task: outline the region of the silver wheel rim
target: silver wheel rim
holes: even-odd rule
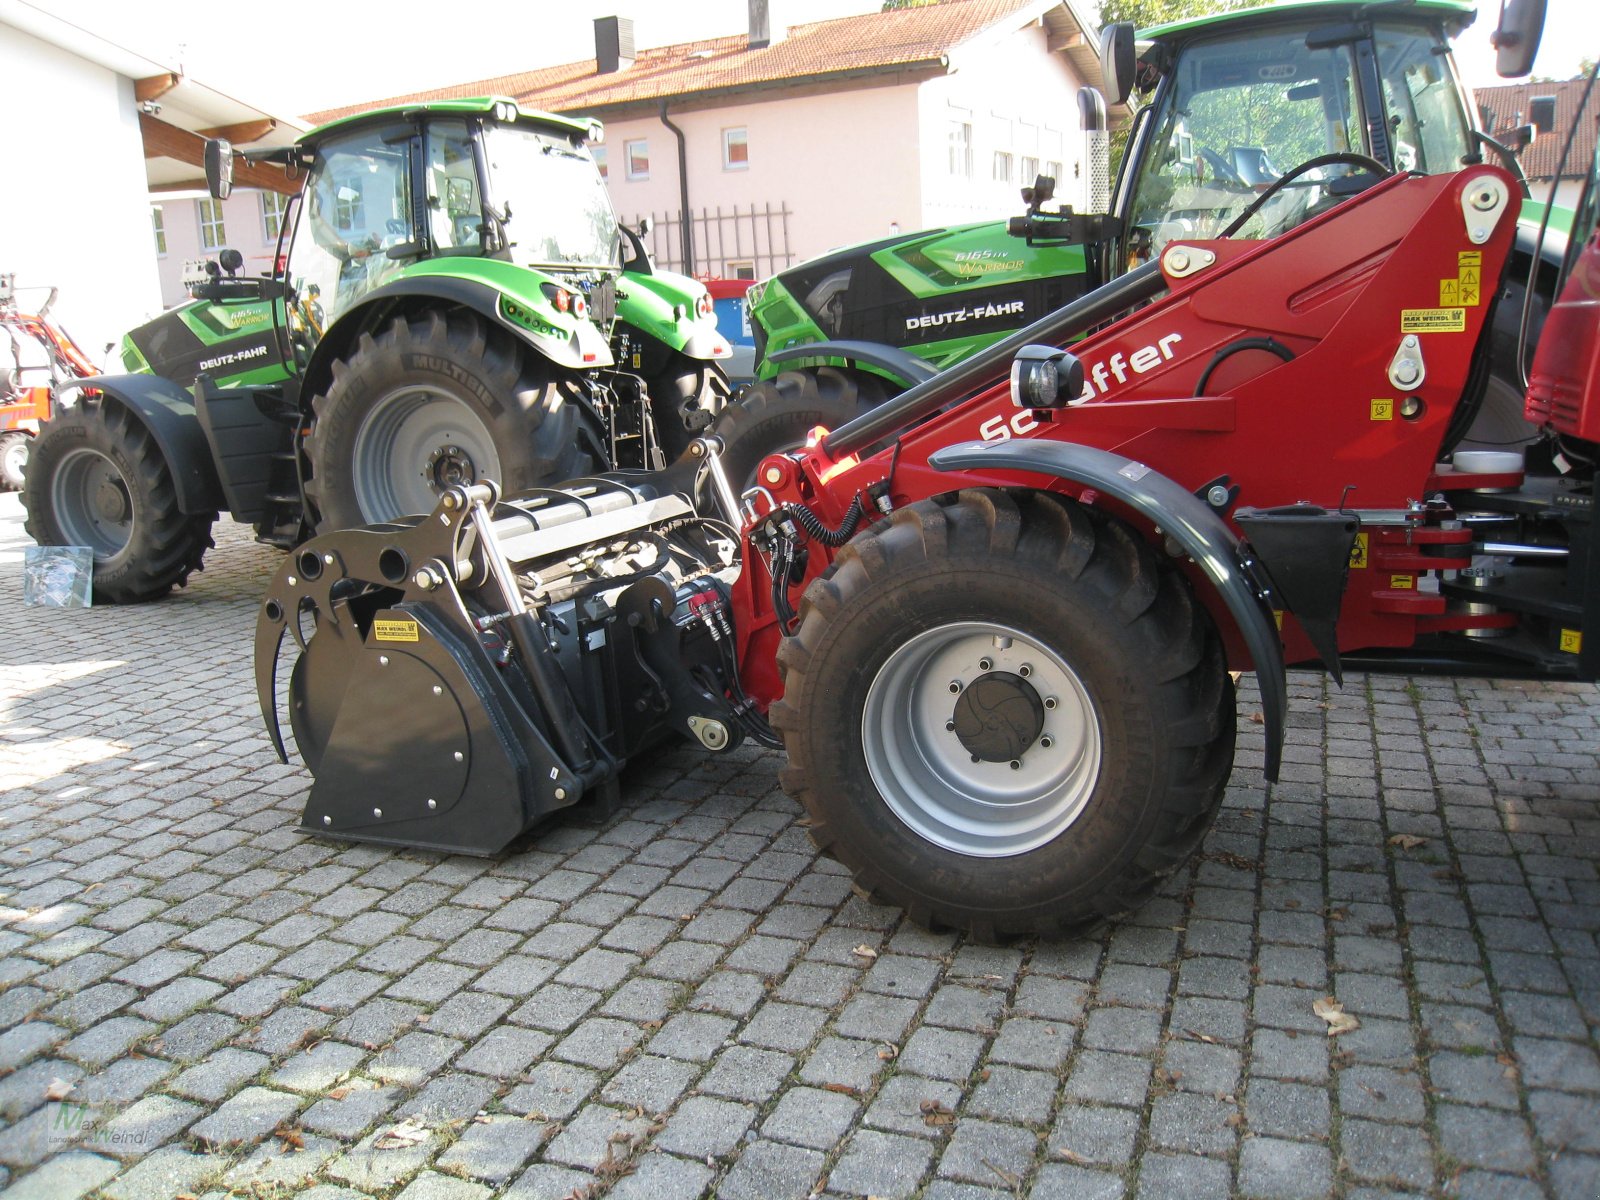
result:
[[[1006,857],[1028,852],[1055,839],[1081,815],[1097,784],[1102,754],[1102,737],[1095,705],[1077,675],[1057,652],[1013,627],[963,621],[927,631],[894,650],[869,686],[862,718],[863,752],[874,786],[895,815],[921,837],[945,849],[973,857]],[[982,676],[997,674],[1020,679],[1037,694],[1043,714],[1037,737],[1014,760],[979,762],[950,726],[959,696]]]
[[[500,462],[489,429],[465,404],[453,397],[423,386],[404,386],[388,393],[369,411],[357,431],[351,467],[352,484],[363,519],[372,523],[431,512],[442,490],[454,483],[470,483],[487,479],[503,484]]]
[[[51,506],[62,534],[70,545],[91,547],[97,562],[113,558],[127,547],[133,535],[134,510],[131,492],[122,472],[111,459],[97,450],[79,447],[63,457],[51,480]]]
[[[25,470],[30,450],[29,439],[25,437],[17,437],[9,440],[3,450],[5,472],[10,477],[21,478]]]

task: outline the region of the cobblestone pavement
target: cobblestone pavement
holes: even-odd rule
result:
[[[1297,675],[1285,780],[1268,797],[1259,783],[1260,737],[1243,698],[1244,759],[1206,850],[1152,905],[1093,939],[986,947],[923,931],[853,897],[839,867],[815,854],[767,751],[716,761],[673,750],[632,773],[622,815],[603,826],[555,825],[521,853],[494,862],[338,846],[295,832],[306,776],[276,763],[257,724],[248,652],[255,600],[277,558],[230,525],[194,586],[157,606],[66,612],[21,607],[19,506],[0,497],[0,1075],[0,1183],[11,1197],[345,1196],[784,1200],[821,1194],[963,1200],[1084,1197],[1555,1196],[1594,1200],[1600,1192],[1600,701],[1594,689],[1356,676],[1343,689]],[[1314,1007],[1331,995],[1360,1026],[1332,1037]]]

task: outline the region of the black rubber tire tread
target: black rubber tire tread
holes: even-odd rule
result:
[[[92,602],[130,604],[158,599],[186,583],[192,573],[203,570],[203,555],[214,543],[210,535],[217,513],[186,514],[180,510],[170,467],[148,429],[125,405],[102,395],[91,395],[60,411],[44,425],[32,446],[22,495],[26,531],[41,547],[70,544],[52,508],[51,484],[63,454],[87,445],[112,460],[128,485],[134,516],[130,540],[116,555],[94,563]]]
[[[1195,850],[1221,803],[1234,756],[1234,690],[1215,628],[1184,577],[1125,523],[1062,497],[1031,491],[972,490],[913,504],[858,534],[802,599],[800,630],[779,648],[784,694],[769,714],[790,756],[781,783],[809,812],[813,840],[849,867],[861,892],[876,902],[901,906],[919,924],[965,930],[983,939],[1080,931],[1141,906]],[[873,786],[862,751],[860,719],[867,689],[892,650],[919,632],[962,619],[995,621],[1033,632],[1070,662],[1096,703],[1102,729],[1102,769],[1093,796],[1076,821],[1048,845],[1008,858],[967,857],[927,842],[894,816]]]
[[[693,439],[708,431],[728,405],[731,389],[725,375],[715,362],[691,359],[674,352],[662,374],[647,383],[658,441],[668,462],[674,461],[684,453]],[[690,428],[690,421],[696,422],[697,428]]]
[[[585,406],[576,399],[577,380],[559,378],[552,366],[505,331],[489,326],[469,309],[432,310],[396,318],[376,336],[364,332],[348,356],[332,364],[332,379],[325,393],[312,397],[313,424],[306,448],[312,471],[305,488],[318,534],[411,514],[363,514],[357,501],[350,470],[359,426],[372,407],[394,388],[422,383],[452,396],[476,414],[492,435],[505,479],[496,480],[505,494],[557,484],[604,468],[591,451],[595,443],[584,435]]]
[[[10,453],[14,444],[21,443],[25,445],[30,435],[20,430],[13,430],[0,435],[0,490],[9,491],[20,491],[23,486],[25,472],[21,470],[13,470]]]
[[[724,441],[723,466],[730,481],[741,491],[755,483],[755,471],[764,457],[802,446],[811,429],[819,425],[833,430],[889,399],[888,382],[871,374],[827,366],[782,372],[774,378],[753,384],[725,409],[711,431]]]

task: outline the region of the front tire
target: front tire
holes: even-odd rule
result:
[[[200,569],[216,513],[188,514],[180,511],[170,467],[147,429],[124,405],[104,396],[86,396],[48,421],[31,447],[22,496],[26,532],[41,546],[89,546],[94,552],[93,601],[135,603],[160,598]]]
[[[364,333],[344,360],[335,363],[327,393],[313,397],[314,425],[306,446],[313,473],[307,484],[319,534],[431,512],[444,488],[490,478],[508,495],[592,473],[598,465],[575,381],[558,380],[549,364],[503,331],[489,327],[471,311],[433,312],[397,319],[375,337]]]
[[[755,484],[756,469],[766,456],[802,448],[810,431],[818,425],[834,430],[889,398],[885,381],[876,376],[830,367],[784,372],[772,379],[758,382],[745,390],[737,402],[726,407],[711,431],[723,441],[722,464],[729,479],[740,492]]]
[[[1194,850],[1220,804],[1233,759],[1234,694],[1215,628],[1182,576],[1124,523],[1053,495],[983,490],[913,504],[858,536],[805,595],[799,632],[779,650],[786,691],[770,717],[783,736],[790,760],[782,783],[809,810],[813,838],[850,868],[865,895],[903,907],[920,924],[961,928],[983,937],[1078,930],[1138,907]]]

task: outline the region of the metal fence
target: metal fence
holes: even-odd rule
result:
[[[790,249],[789,220],[792,214],[786,203],[767,203],[742,209],[737,204],[726,210],[722,205],[691,210],[688,225],[693,240],[692,263],[685,265],[683,229],[685,225],[681,210],[637,215],[625,222],[636,229],[642,217],[649,216],[654,226],[645,241],[656,263],[664,269],[705,276],[727,278],[765,278],[792,264],[795,259]]]

